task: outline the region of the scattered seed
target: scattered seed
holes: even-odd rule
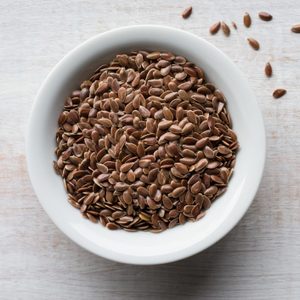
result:
[[[192,6],[191,6],[187,8],[181,13],[183,14],[181,14],[184,19],[185,19],[189,18],[192,13]]]
[[[280,98],[285,95],[287,91],[284,89],[280,89],[282,88],[274,90],[273,95],[273,97],[277,99]]]
[[[261,12],[258,14],[260,19],[264,21],[271,21],[273,17],[269,13],[265,12]]]
[[[211,26],[209,30],[212,35],[216,34],[219,30],[221,25],[221,23],[219,22],[214,23],[212,26]]]
[[[228,37],[230,34],[230,29],[228,25],[223,21],[221,23],[221,28],[224,34],[224,35]]]
[[[272,67],[270,63],[268,62],[265,66],[265,74],[267,77],[271,77],[272,75]]]
[[[253,49],[257,51],[258,49],[259,51],[260,46],[258,41],[252,38],[247,38],[249,44]]]
[[[291,31],[295,33],[300,33],[300,24],[294,24],[296,25],[292,26]]]
[[[232,20],[232,25],[235,30],[237,30],[238,29],[237,24],[233,21]]]
[[[243,20],[245,27],[249,28],[250,27],[252,22],[251,19],[250,15],[246,12],[244,15]]]

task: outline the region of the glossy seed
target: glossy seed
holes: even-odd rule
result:
[[[300,24],[296,24],[292,26],[291,31],[295,33],[300,33]]]
[[[221,25],[221,23],[219,22],[214,23],[212,26],[211,26],[209,30],[212,35],[216,34],[219,30]]]
[[[280,98],[285,95],[287,91],[284,89],[281,88],[279,89],[274,90],[273,95],[274,98],[276,99]]]
[[[174,190],[171,194],[172,197],[177,198],[181,195],[186,191],[186,187],[182,186],[183,187],[179,187],[175,189]]]
[[[272,15],[266,12],[259,12],[259,14],[258,14],[260,19],[264,21],[271,21],[273,17],[272,16]]]
[[[271,77],[272,75],[272,67],[270,63],[268,63],[270,62],[266,63],[265,68],[265,74],[267,77]]]
[[[221,28],[224,34],[224,35],[228,37],[230,34],[230,29],[228,25],[223,21],[221,23]]]
[[[188,7],[183,11],[181,15],[183,16],[181,17],[185,19],[189,18],[192,13],[192,6]]]
[[[247,40],[249,44],[253,49],[257,51],[258,49],[259,51],[260,46],[258,41],[252,38],[247,38]]]
[[[252,22],[251,19],[250,15],[246,12],[244,15],[243,20],[243,24],[244,22],[245,27],[249,28],[250,27]]]

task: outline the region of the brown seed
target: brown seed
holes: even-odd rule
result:
[[[154,200],[153,200],[149,197],[147,197],[147,204],[149,207],[149,208],[154,210],[160,207],[159,206]],[[151,219],[152,221],[152,218]],[[152,222],[153,224],[153,221]]]
[[[180,138],[180,136],[172,133],[171,132],[167,132],[161,136],[159,140],[159,142],[163,143],[167,141],[174,141]]]
[[[201,149],[208,143],[209,139],[210,138],[206,137],[201,139],[196,143],[196,147],[199,149]]]
[[[148,80],[148,84],[152,86],[153,87],[158,88],[162,86],[163,84],[163,83],[162,79],[151,79],[153,80]]]
[[[159,168],[155,168],[151,170],[150,170],[148,174],[149,183],[150,182],[151,182],[155,181],[157,177],[159,172]]]
[[[171,220],[168,226],[169,230],[170,229],[176,226],[177,222],[178,224],[178,219],[177,218],[172,220]]]
[[[276,99],[280,98],[285,95],[287,91],[284,89],[281,88],[279,89],[274,90],[273,95],[274,98]]]
[[[108,180],[109,176],[110,178],[110,174],[100,174],[97,178],[98,182],[100,182],[100,183],[105,181]]]
[[[185,91],[183,90],[179,90],[178,93],[179,97],[183,100],[186,101],[184,100],[189,100],[190,98],[189,94]]]
[[[166,76],[170,73],[171,69],[171,68],[170,64],[169,66],[165,66],[167,67],[161,69],[160,72],[162,76]]]
[[[116,191],[124,191],[128,188],[128,184],[127,184],[123,182],[117,182],[114,187]]]
[[[153,198],[155,197],[157,190],[157,185],[155,184],[151,184],[149,188],[149,196]]]
[[[296,24],[292,26],[291,31],[295,33],[300,33],[300,24]]]
[[[179,187],[173,190],[173,192],[171,194],[172,197],[177,198],[181,195],[186,191],[186,187],[182,186],[183,187]]]
[[[250,15],[246,12],[244,15],[243,20],[245,27],[249,28],[251,25],[251,19]]]
[[[228,148],[226,146],[220,145],[217,149],[219,153],[223,155],[227,155],[232,153],[232,151]]]
[[[106,227],[111,230],[115,230],[120,228],[120,226],[114,223],[109,222],[109,223],[106,224]]]
[[[190,90],[193,85],[194,84],[190,81],[187,81],[178,85],[178,88],[186,91]]]
[[[233,21],[232,20],[232,25],[235,30],[239,29],[238,28],[235,22]]]
[[[211,202],[209,198],[206,196],[204,196],[203,199],[203,207],[205,210],[209,208],[211,206]]]
[[[147,59],[154,60],[158,59],[160,56],[160,52],[156,51],[149,53],[146,57]]]
[[[183,135],[187,135],[192,132],[195,126],[193,123],[188,123],[183,127],[182,132]]]
[[[168,120],[172,121],[173,119],[173,115],[170,109],[165,106],[163,109],[163,114],[166,120]]]
[[[97,168],[98,168],[100,172],[105,174],[108,173],[108,170],[107,166],[103,165],[105,164],[97,163]]]
[[[259,51],[260,46],[258,41],[252,38],[247,38],[249,44],[253,49],[257,51],[258,49]]]
[[[213,159],[215,155],[214,156],[214,152],[209,146],[205,146],[205,149],[204,147],[203,152],[206,158],[211,159]]]
[[[148,213],[140,212],[142,213],[138,213],[140,214],[138,215],[140,219],[144,221],[149,222],[151,221],[151,219],[150,215],[146,214]]]
[[[194,124],[197,124],[197,117],[195,113],[193,111],[189,110],[188,112],[187,110],[187,115],[188,121]]]
[[[202,186],[200,181],[199,181],[195,183],[194,183],[192,187],[191,188],[191,193],[194,194],[198,194],[201,190]]]
[[[215,161],[208,163],[206,167],[208,168],[206,169],[214,169],[218,167],[219,166],[219,162],[218,161]]]
[[[186,177],[175,168],[171,168],[171,173],[172,175],[178,178],[183,178]],[[169,166],[171,167],[171,165]]]
[[[175,76],[175,79],[179,81],[183,81],[187,76],[188,75],[184,72],[179,72],[181,73],[177,73]]]
[[[130,170],[129,170],[127,174],[127,180],[130,182],[134,182],[136,178],[134,171]]]
[[[143,144],[144,143],[139,143],[137,147],[137,154],[140,158],[141,157],[145,154],[145,148]]]
[[[151,160],[149,159],[141,159],[139,162],[139,166],[142,168],[146,168],[151,164]]]
[[[145,197],[148,196],[149,196],[149,192],[148,191],[145,187],[141,186],[137,188],[137,190],[138,194],[139,194]]]
[[[109,86],[107,82],[101,82],[99,85],[97,91],[96,89],[96,94],[100,95],[104,93],[104,92],[108,90]]]
[[[265,66],[265,74],[267,77],[271,77],[272,75],[272,67],[270,63],[268,62]]]
[[[208,160],[204,158],[203,158],[194,165],[194,170],[198,172],[199,171],[205,168],[208,164]]]
[[[182,152],[183,157],[191,158],[195,158],[196,156],[195,152],[191,151],[193,150],[188,149],[184,149]]]
[[[181,16],[182,14],[182,18],[186,19],[191,15],[192,11],[192,6],[191,6],[187,8],[182,12]]]
[[[140,68],[141,67],[144,60],[143,55],[140,53],[138,53],[135,58],[136,65]]]
[[[214,175],[212,175],[211,178],[214,182],[221,184],[223,184],[224,183],[222,179],[218,176]]]
[[[101,125],[105,127],[111,127],[112,125],[112,121],[110,119],[106,118],[102,118],[98,120],[98,123]]]
[[[183,210],[186,215],[189,215],[194,207],[193,205],[185,205]]]
[[[214,23],[212,26],[211,26],[209,30],[212,35],[216,34],[219,30],[221,25],[221,23],[219,22]]]
[[[260,19],[264,21],[271,21],[273,17],[269,13],[265,12],[259,12],[259,14],[258,14]]]
[[[169,131],[175,134],[181,134],[182,132],[182,128],[180,126],[176,125],[172,125],[169,129]]]
[[[197,94],[195,94],[191,96],[192,99],[200,103],[200,104],[204,104],[206,102],[206,98],[205,95]]]
[[[124,192],[123,195],[123,199],[126,204],[129,205],[132,203],[132,196],[131,194],[128,190]]]
[[[140,106],[139,108],[140,114],[141,112],[142,117],[147,118],[151,117],[150,116],[150,111],[146,108],[144,106]]]
[[[86,205],[90,205],[94,199],[95,197],[94,193],[89,194],[84,200],[83,203]]]
[[[230,34],[230,29],[228,25],[223,21],[221,23],[221,28],[224,34],[224,35],[228,37]]]
[[[118,222],[119,224],[123,223],[121,224],[125,223],[125,224],[133,221],[133,217],[127,216],[123,216],[122,218],[121,216]]]
[[[186,157],[184,157],[180,159],[180,162],[184,164],[189,166],[193,165],[196,161],[196,158]]]
[[[183,175],[188,173],[189,171],[188,172],[188,167],[185,165],[181,163],[175,163],[174,165],[177,170],[182,174],[183,174]]]
[[[171,198],[165,196],[162,201],[163,205],[167,210],[171,210],[173,206],[173,202],[169,199]]]
[[[219,189],[215,186],[211,186],[203,193],[207,196],[212,196],[216,194],[218,190]]]
[[[162,130],[165,130],[169,128],[173,123],[172,121],[168,120],[163,120],[158,124],[158,128]]]
[[[130,162],[132,163],[125,163],[120,167],[120,171],[124,173],[128,172],[130,170],[134,164],[134,162]]]
[[[125,143],[126,148],[132,153],[135,154],[137,154],[137,146],[135,144],[131,143]]]
[[[169,184],[164,184],[166,185],[161,186],[161,192],[167,194],[172,192],[173,191],[173,187]]]
[[[179,218],[179,224],[184,224],[186,222],[186,218],[183,213],[180,213]]]

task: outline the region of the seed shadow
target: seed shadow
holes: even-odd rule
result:
[[[249,228],[255,224],[255,218],[260,206],[257,196],[245,216],[241,221],[229,234],[216,244],[201,253],[180,261],[168,264],[153,266],[137,266],[117,264],[121,273],[126,274],[131,280],[126,282],[134,289],[136,297],[130,299],[139,299],[143,297],[145,299],[200,299],[213,299],[217,298],[225,299],[229,299],[231,290],[231,286],[237,286],[238,290],[238,282],[243,285],[243,279],[238,276],[230,276],[234,268],[236,274],[246,275],[249,271],[245,265],[245,260],[251,261],[253,253],[249,252],[247,247],[252,247],[253,237],[249,235]],[[126,291],[128,287],[123,286],[123,282],[116,283],[116,288]]]
[[[235,228],[229,235],[213,246],[201,253],[180,261],[168,264],[152,266],[138,266],[119,264],[113,266],[118,269],[118,277],[113,276],[114,272],[106,272],[107,280],[111,280],[111,287],[114,292],[115,297],[119,296],[123,299],[173,299],[199,299],[200,294],[202,299],[206,299],[214,296],[221,295],[221,291],[214,291],[214,285],[220,288],[223,284],[223,279],[226,278],[228,270],[226,267],[227,254],[231,251],[231,245],[235,238]],[[135,291],[133,293],[128,291]]]
[[[127,300],[147,299],[151,300],[161,299],[165,300],[190,299],[231,299],[233,291],[238,299],[251,299],[244,295],[241,286],[250,288],[254,287],[249,280],[255,281],[256,275],[251,267],[257,258],[256,247],[261,243],[259,239],[254,238],[253,233],[257,234],[261,230],[258,219],[267,216],[267,207],[263,205],[262,200],[271,193],[266,189],[268,177],[263,178],[262,186],[247,213],[235,228],[219,242],[203,252],[186,259],[174,263],[151,266],[139,266],[122,264],[106,260],[89,253],[78,247],[77,255],[84,261],[85,268],[79,264],[78,269],[82,271],[76,275],[72,275],[72,283],[75,279],[81,282],[88,282],[88,286],[81,288],[90,295],[101,295],[100,299],[117,299]]]
[[[106,281],[110,283],[110,297],[113,299],[120,297],[123,299],[168,299],[200,299],[213,299],[217,298],[225,299],[227,295],[230,296],[230,283],[234,284],[233,279],[229,276],[232,265],[238,268],[243,264],[243,260],[236,261],[235,254],[243,251],[239,248],[241,235],[245,243],[247,243],[247,236],[245,236],[244,227],[246,221],[241,221],[229,234],[216,244],[201,253],[180,261],[168,264],[149,266],[140,266],[120,264],[111,262],[101,259],[96,262],[99,268],[108,270],[105,277]],[[93,274],[99,277],[99,282],[104,277],[97,271]]]

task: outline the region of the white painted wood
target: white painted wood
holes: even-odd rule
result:
[[[300,72],[300,35],[290,33],[291,24],[300,23],[299,0],[245,1],[231,0],[213,1],[209,0],[179,1],[105,1],[95,0],[67,1],[1,0],[0,5],[0,106],[0,299],[201,299],[300,299],[300,124],[300,99],[299,94]],[[66,52],[93,35],[120,26],[146,23],[162,24],[182,28],[205,38],[228,54],[246,75],[256,95],[263,113],[267,132],[268,148],[265,174],[255,201],[239,225],[223,240],[203,253],[173,264],[147,267],[124,265],[108,261],[90,254],[73,243],[58,230],[41,208],[31,188],[26,169],[24,150],[24,134],[34,96],[43,80],[54,65]],[[237,21],[239,29],[226,39],[221,33],[211,37],[208,32],[209,25],[220,19]],[[244,42],[247,35],[256,38],[261,42],[261,51],[255,52]],[[284,87],[289,91],[284,98],[275,101],[270,94],[275,87]],[[264,9],[273,14],[274,20],[269,23],[259,20],[256,13]],[[241,23],[243,12],[248,11],[253,18],[253,26],[246,30]],[[264,63],[270,59],[275,75],[270,79],[266,79],[263,73]],[[183,20],[180,15],[183,9],[191,4],[195,10],[189,20]]]

